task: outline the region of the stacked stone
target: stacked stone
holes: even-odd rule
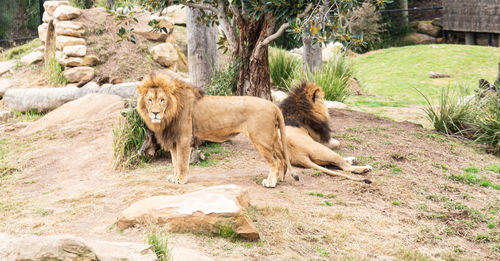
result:
[[[43,44],[47,38],[48,23],[52,20],[55,28],[55,35],[56,57],[59,63],[67,67],[64,74],[68,82],[79,82],[83,80],[92,79],[94,76],[94,70],[91,66],[96,65],[98,58],[87,54],[86,42],[84,38],[85,24],[71,20],[78,18],[81,14],[80,9],[69,6],[69,1],[46,1],[44,4],[45,11],[42,19],[44,23],[38,28],[40,38]]]

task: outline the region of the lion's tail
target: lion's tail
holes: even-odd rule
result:
[[[286,163],[287,165],[287,169],[284,174],[289,171],[294,179],[298,181],[299,180],[299,176],[294,173],[291,166],[289,156],[287,145],[286,136],[286,132],[285,128],[286,128],[283,115],[280,109],[276,106],[275,107],[277,111],[278,119],[278,120],[283,149],[284,154]]]

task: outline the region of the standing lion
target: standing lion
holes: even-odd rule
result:
[[[355,178],[323,167],[320,165],[333,165],[338,167],[344,171],[360,174],[371,171],[372,166],[353,166],[354,157],[344,158],[330,149],[332,149],[339,146],[339,142],[331,138],[331,130],[329,126],[329,117],[328,110],[324,103],[324,94],[322,90],[318,85],[308,82],[303,82],[293,88],[289,95],[280,105],[285,120],[288,145],[288,150],[290,153],[290,161],[294,165],[318,170],[330,175],[341,176],[352,180],[361,181],[370,184],[371,180],[360,178]]]
[[[194,136],[202,140],[217,142],[223,142],[241,133],[248,136],[257,150],[264,158],[270,167],[268,178],[263,180],[262,184],[266,187],[276,187],[279,178],[283,180],[287,170],[292,170],[288,156],[284,120],[280,109],[270,101],[254,97],[226,97],[206,95],[194,87],[182,81],[162,76],[151,74],[142,81],[137,87],[139,95],[137,110],[150,130],[154,132],[154,137],[164,150],[170,151],[175,174],[166,177],[169,182],[183,184],[187,182],[191,141]]]

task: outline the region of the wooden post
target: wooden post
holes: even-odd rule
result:
[[[401,14],[402,22],[403,26],[408,26],[408,21],[409,23],[408,16],[408,11],[403,11]],[[405,10],[408,9],[408,0],[400,0],[400,8]]]
[[[499,62],[499,66],[497,78],[497,82],[500,83],[500,64]]]
[[[466,32],[465,35],[465,41],[466,45],[475,45],[475,37],[473,32]]]

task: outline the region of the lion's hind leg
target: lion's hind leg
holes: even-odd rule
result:
[[[279,152],[274,150],[274,144],[270,137],[264,138],[260,137],[256,137],[250,134],[249,137],[257,151],[262,155],[268,164],[270,168],[269,173],[267,179],[262,180],[262,185],[266,187],[276,187],[278,180],[279,173],[281,168],[281,163],[278,156]]]
[[[301,165],[307,168],[311,168],[325,173],[329,175],[343,177],[351,180],[365,182],[363,183],[371,184],[372,182],[368,179],[359,178],[351,177],[347,175],[328,169],[316,164],[307,157],[303,157],[305,158],[300,159],[300,165]]]
[[[331,165],[339,167],[341,170],[358,174],[362,174],[371,171],[373,168],[370,166],[353,166],[352,163],[354,163],[355,159],[354,157],[350,157],[344,158],[335,152],[322,145],[323,144],[316,143],[316,146],[314,146],[314,151],[317,153],[311,153],[311,160],[317,164],[322,165]]]

